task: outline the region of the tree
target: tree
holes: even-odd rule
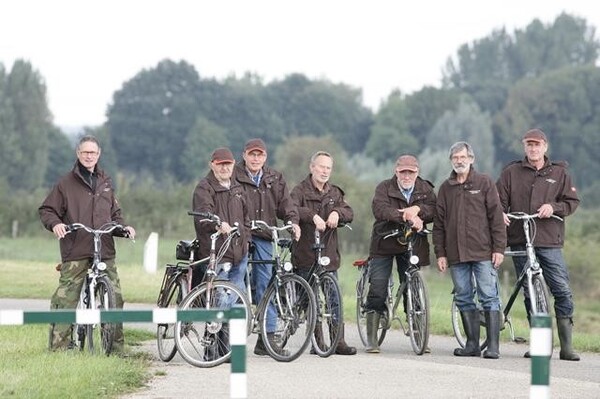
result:
[[[60,129],[54,127],[48,130],[48,140],[49,142],[47,167],[45,172],[44,183],[44,187],[50,187],[57,183],[60,177],[62,176],[72,169],[76,159],[75,150],[68,138]]]

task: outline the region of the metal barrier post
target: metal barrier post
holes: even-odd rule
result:
[[[72,323],[84,324],[128,322],[174,323],[178,321],[203,321],[207,320],[224,321],[229,320],[230,326],[231,363],[230,392],[231,398],[247,398],[246,359],[246,348],[247,326],[245,310],[242,306],[236,305],[228,311],[214,310],[192,309],[181,310],[174,308],[156,308],[149,310],[123,310],[119,309],[101,310],[85,310],[68,309],[42,311],[0,310],[0,325],[12,325],[56,323],[68,324]]]
[[[552,322],[549,314],[540,314],[536,315],[532,315],[531,322],[530,350],[531,360],[531,376],[530,399],[546,399],[550,397],[550,389],[549,385],[550,379],[550,361],[552,353]]]

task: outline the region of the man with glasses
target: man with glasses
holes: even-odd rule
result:
[[[255,138],[248,141],[245,145],[243,155],[243,160],[236,165],[234,173],[236,179],[242,186],[247,196],[250,220],[261,220],[272,226],[277,225],[278,218],[285,223],[292,222],[294,237],[297,241],[300,237],[299,217],[296,207],[293,203],[285,180],[282,174],[266,165],[267,157],[267,149],[263,139]],[[273,265],[269,263],[253,263],[251,284],[254,290],[254,300],[259,304],[273,273]],[[253,261],[266,260],[272,260],[272,240],[270,231],[252,231],[252,238],[253,250],[252,257]],[[276,317],[274,308],[271,304],[267,310],[267,337],[272,337],[276,327]],[[257,355],[262,356],[268,355],[260,334],[253,352]]]
[[[417,158],[412,155],[402,155],[397,159],[393,178],[382,181],[376,188],[372,203],[372,210],[375,220],[373,225],[369,255],[370,269],[370,285],[366,304],[367,312],[367,353],[379,353],[380,349],[377,341],[377,332],[380,322],[381,314],[385,311],[388,284],[392,271],[393,262],[395,258],[400,284],[404,281],[406,271],[410,265],[406,245],[395,239],[384,239],[384,235],[395,229],[401,228],[404,223],[409,223],[415,231],[421,231],[426,224],[433,221],[435,210],[436,198],[433,188],[433,184],[419,176],[419,166]],[[429,244],[426,236],[419,236],[413,247],[414,253],[420,258],[419,265],[424,266],[429,265]]]
[[[67,224],[78,223],[97,229],[110,222],[125,225],[120,206],[115,196],[112,180],[98,165],[101,149],[96,138],[88,135],[81,138],[76,149],[77,160],[72,171],[62,177],[43,202],[39,209],[40,219],[45,228],[53,232],[60,241],[61,260],[59,285],[51,300],[51,309],[72,309],[76,308],[83,283],[94,251],[93,236],[83,231],[67,234]],[[106,272],[114,287],[117,308],[123,308],[123,299],[115,261],[116,250],[113,237],[105,234],[102,238],[101,256],[107,267]],[[50,328],[50,337],[49,344],[51,350],[60,350],[72,348],[71,336],[72,324],[52,324]],[[116,329],[112,352],[117,354],[123,351],[124,340],[121,322]],[[135,237],[135,229],[128,225],[125,229],[131,239]]]
[[[503,219],[502,208],[496,187],[490,177],[475,171],[473,165],[475,158],[471,145],[465,142],[457,142],[449,149],[449,157],[453,170],[448,179],[443,182],[438,192],[437,207],[433,231],[433,242],[439,271],[445,272],[449,267],[453,281],[456,303],[460,313],[467,340],[464,348],[455,348],[454,356],[480,356],[480,313],[474,300],[473,277],[475,280],[477,298],[484,311],[487,335],[487,348],[483,354],[484,358],[499,359],[499,333],[501,318],[497,269],[503,261],[506,244],[506,231]]]

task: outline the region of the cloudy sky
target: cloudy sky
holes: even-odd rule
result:
[[[104,122],[106,109],[115,91],[142,69],[152,68],[163,59],[184,60],[194,65],[202,78],[222,78],[250,71],[263,77],[266,83],[298,71],[311,78],[325,78],[335,83],[342,82],[363,90],[364,104],[375,110],[393,89],[397,88],[408,94],[427,85],[439,86],[442,70],[448,57],[455,55],[459,45],[487,36],[495,29],[505,27],[510,31],[526,27],[535,17],[548,25],[563,11],[585,19],[596,28],[600,28],[600,4],[592,0],[476,0],[432,1],[372,0],[366,1],[340,0],[167,0],[7,0],[2,2],[2,22],[0,26],[0,62],[9,70],[16,58],[30,61],[46,82],[50,107],[56,124],[63,126],[96,125]]]

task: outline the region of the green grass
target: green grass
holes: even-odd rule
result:
[[[143,355],[125,359],[114,357],[93,357],[85,353],[51,353],[47,351],[47,339],[48,329],[46,325],[0,326],[0,397],[21,397],[26,398],[49,397],[115,397],[143,386],[150,377],[148,371],[149,361]],[[0,239],[0,297],[49,299],[56,288],[59,274],[54,268],[59,259],[57,242],[49,236],[45,238]],[[162,279],[162,266],[155,275],[146,273],[142,268],[143,238],[134,243],[119,239],[117,263],[126,302],[155,303]],[[428,287],[431,316],[431,334],[452,335],[450,311],[452,283],[449,274],[439,274],[435,268],[425,268],[424,275]],[[582,297],[576,297],[576,305],[574,345],[577,350],[600,352],[600,340],[597,332],[600,328],[600,302]],[[356,258],[351,255],[344,255],[345,265],[338,271],[344,297],[344,309],[346,322],[355,323],[356,306],[355,287],[358,272],[350,263]],[[529,330],[520,298],[515,304],[511,313],[516,335],[529,339]],[[176,240],[159,240],[159,266],[174,260]],[[125,329],[126,341],[129,350],[141,341],[155,339],[153,334],[142,330]],[[511,277],[509,272],[503,279],[503,290],[510,290]],[[505,330],[501,335],[502,340],[508,340],[508,334]],[[512,266],[505,264],[503,268],[512,270]]]

